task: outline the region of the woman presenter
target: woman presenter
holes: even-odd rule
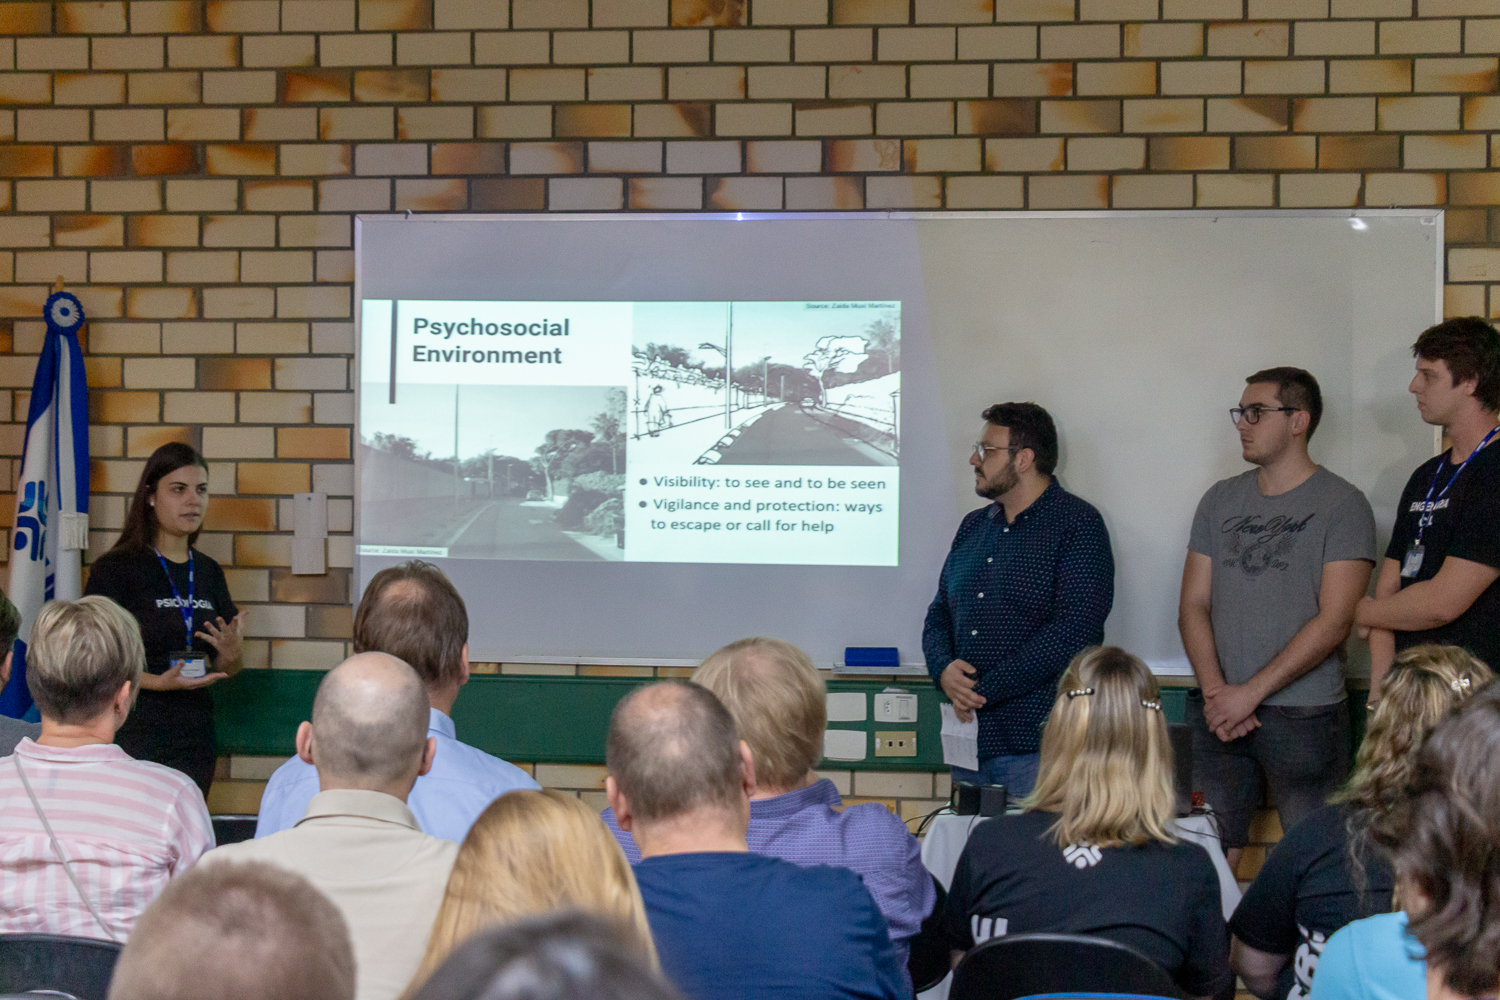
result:
[[[234,605],[218,562],[194,548],[208,507],[207,462],[191,446],[174,442],[158,448],[147,461],[130,506],[121,536],[112,549],[92,564],[85,593],[109,596],[139,621],[147,658],[136,705],[115,740],[133,758],[165,764],[187,774],[207,796],[215,772],[216,754],[213,700],[207,687],[241,669],[241,614]]]

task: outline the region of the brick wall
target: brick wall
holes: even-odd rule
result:
[[[0,413],[23,420],[47,288],[59,274],[87,306],[93,466],[92,552],[110,545],[145,456],[166,440],[194,441],[212,462],[213,510],[201,546],[226,566],[232,591],[249,611],[249,667],[320,668],[340,660],[350,631],[353,213],[384,211],[1015,209],[1447,206],[1449,312],[1487,314],[1500,263],[1489,205],[1500,204],[1500,170],[1491,171],[1491,130],[1499,128],[1500,1],[1478,0],[116,0],[58,3],[5,0],[0,14]],[[311,488],[331,495],[328,575],[290,576],[289,494]],[[843,776],[853,793],[891,800],[909,814],[943,792],[928,776]],[[23,424],[0,424],[0,454],[19,456]],[[247,799],[265,762],[240,761]],[[593,788],[597,774],[566,771],[568,787]]]

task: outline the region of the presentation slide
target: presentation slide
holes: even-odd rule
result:
[[[851,566],[898,565],[901,398],[901,303],[897,301],[453,301],[366,299],[361,302],[360,516],[358,550],[361,556],[515,560]]]

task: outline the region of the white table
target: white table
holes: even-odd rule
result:
[[[987,818],[975,816],[959,816],[945,809],[931,821],[922,843],[921,858],[925,866],[947,890],[951,888],[951,882],[960,855],[973,829]],[[1221,900],[1225,921],[1230,918],[1242,895],[1233,873],[1227,864],[1213,820],[1207,814],[1178,818],[1175,825],[1183,839],[1199,844],[1207,851],[1219,877]],[[952,978],[951,974],[933,988],[918,995],[920,1000],[947,1000]]]
[[[961,853],[972,830],[985,819],[977,816],[959,816],[945,810],[933,819],[922,842],[921,857],[924,865],[946,889],[951,887],[951,880]],[[1176,828],[1183,839],[1203,846],[1208,853],[1219,877],[1221,900],[1225,921],[1230,918],[1242,895],[1224,854],[1212,819],[1204,814],[1176,819]]]

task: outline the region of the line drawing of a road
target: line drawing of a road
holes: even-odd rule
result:
[[[724,464],[764,465],[816,465],[839,466],[892,465],[891,459],[859,439],[839,433],[833,425],[820,420],[798,406],[787,404],[770,409],[753,421],[722,452]]]

